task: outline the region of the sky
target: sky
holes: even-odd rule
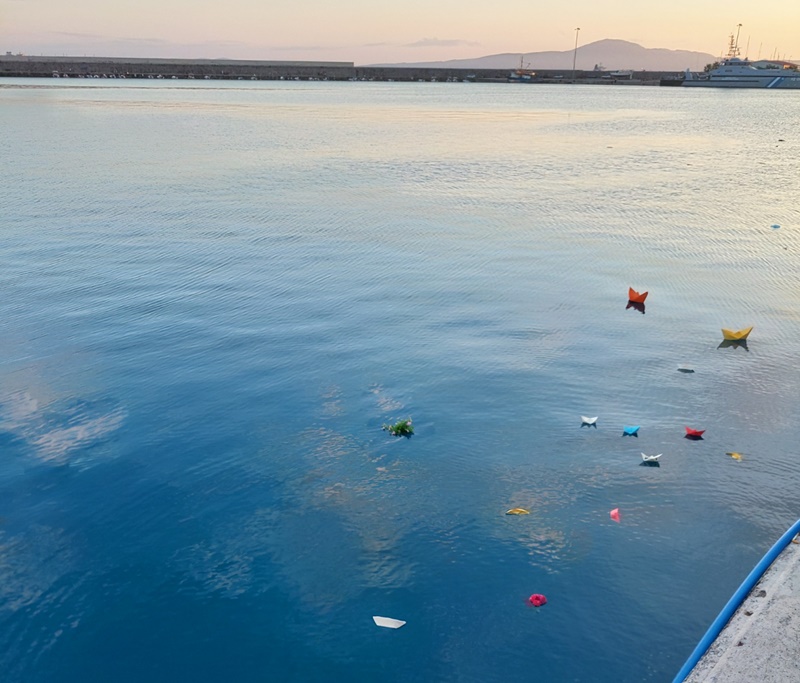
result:
[[[629,40],[645,47],[693,50],[719,55],[727,51],[728,36],[741,24],[739,43],[743,55],[749,42],[749,57],[800,59],[800,0],[671,0],[635,0],[551,2],[539,0],[198,0],[0,0],[0,54],[141,57],[216,58],[273,60],[345,61],[360,64],[414,62],[472,58],[501,53],[518,53],[573,49],[577,32],[580,45],[607,38]]]

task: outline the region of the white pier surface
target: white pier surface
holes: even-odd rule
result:
[[[747,597],[717,639],[685,680],[686,683],[781,683],[800,682],[800,546],[796,537],[778,557]]]

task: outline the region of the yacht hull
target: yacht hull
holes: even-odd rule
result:
[[[684,80],[682,86],[687,87],[726,88],[782,89],[800,89],[800,78],[796,77],[772,77],[768,78],[751,78],[729,79]]]

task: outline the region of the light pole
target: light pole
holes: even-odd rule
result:
[[[580,29],[579,27],[575,29],[576,34],[573,60],[572,79],[573,83],[575,81],[576,65],[577,54],[578,42],[578,37]]]

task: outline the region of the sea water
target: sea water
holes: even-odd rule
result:
[[[745,574],[799,515],[800,277],[800,146],[795,119],[800,93],[623,87],[466,84],[79,81],[3,80],[0,85],[0,667],[7,682],[342,681],[669,681]],[[755,326],[746,347],[720,348],[721,328]],[[412,417],[415,436],[395,439],[381,425]],[[628,287],[649,292],[644,313],[626,306]],[[397,631],[375,627],[374,614],[408,621]],[[685,426],[706,430],[702,442],[683,439]],[[641,453],[662,454],[659,467],[641,466]],[[548,596],[540,609],[525,603],[531,592]],[[581,427],[580,415],[599,416],[596,428]],[[640,425],[638,437],[622,437],[625,425]],[[505,516],[512,507],[528,508],[530,515]]]

